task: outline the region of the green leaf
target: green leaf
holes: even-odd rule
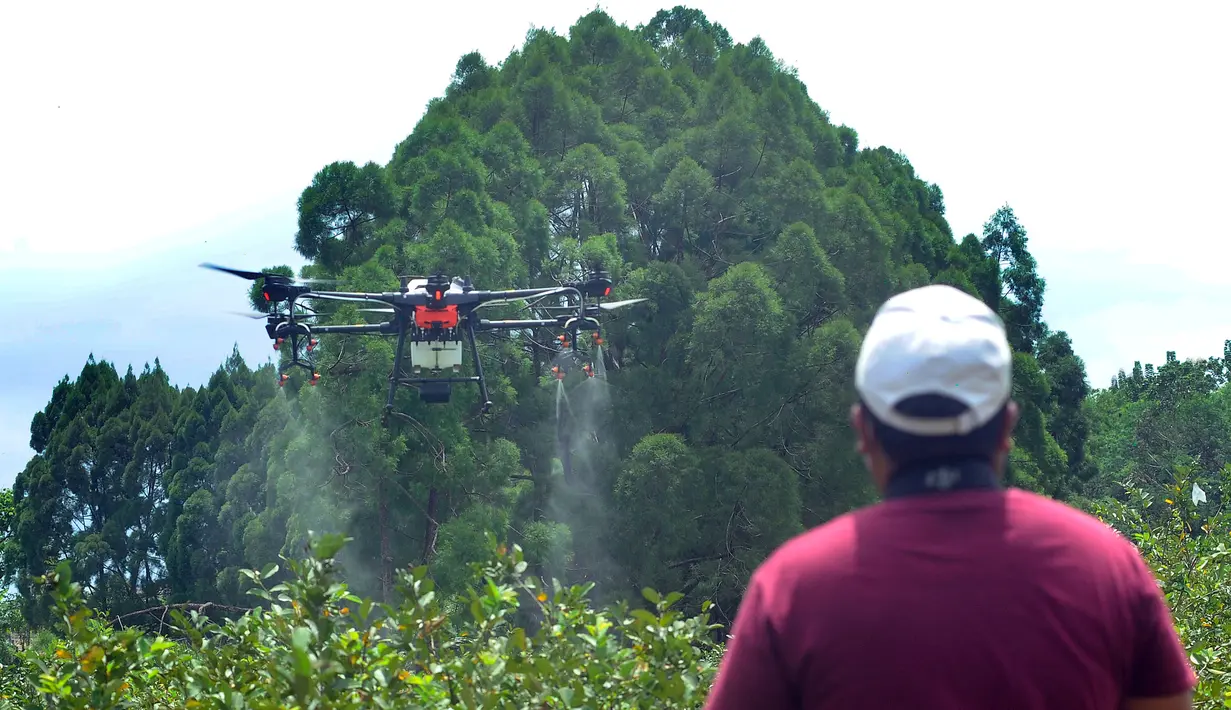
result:
[[[350,539],[339,534],[333,533],[321,535],[313,541],[312,546],[314,557],[318,560],[332,560]]]
[[[644,609],[634,609],[629,612],[631,616],[649,626],[653,627],[659,625],[659,619],[656,615],[649,611]]]

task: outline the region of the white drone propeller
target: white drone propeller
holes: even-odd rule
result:
[[[606,310],[612,310],[637,303],[648,300],[644,298],[639,298],[635,299],[632,299],[607,303],[600,303],[599,308]]]

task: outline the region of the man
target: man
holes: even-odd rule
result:
[[[929,286],[897,295],[881,306],[864,340],[854,376],[859,399],[851,418],[865,464],[886,501],[839,517],[784,544],[755,572],[737,614],[728,648],[706,706],[711,710],[841,709],[1136,710],[1189,709],[1196,680],[1154,577],[1132,544],[1096,519],[1048,498],[1000,486],[1019,410],[1011,398],[1012,355],[1000,319],[980,301],[948,286]]]

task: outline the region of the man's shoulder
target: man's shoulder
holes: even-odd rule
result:
[[[1023,489],[1011,488],[1005,492],[1008,503],[1007,510],[1009,515],[1008,524],[1064,536],[1068,541],[1120,549],[1123,553],[1135,552],[1135,546],[1112,526],[1094,515],[1065,502]]]
[[[1047,547],[1061,540],[1070,551],[1086,552],[1090,557],[1127,562],[1136,554],[1136,547],[1113,527],[1093,515],[1064,502],[1023,489],[1007,488],[988,504],[999,506],[1004,512],[1003,524],[1021,544]],[[875,504],[849,511],[789,539],[768,556],[761,566],[762,576],[795,576],[806,570],[835,573],[853,562],[860,539],[874,536],[878,529],[901,531],[902,518],[921,506],[945,506],[947,502],[938,498],[931,501],[906,500]]]
[[[862,521],[875,517],[878,513],[879,505],[873,505],[844,513],[794,536],[780,545],[763,561],[758,570],[759,576],[780,578],[783,574],[800,573],[806,569],[831,568],[847,562],[856,545],[857,529]]]

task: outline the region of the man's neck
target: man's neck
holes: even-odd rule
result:
[[[985,458],[973,457],[953,457],[914,462],[897,468],[890,477],[884,491],[883,498],[889,499],[938,494],[954,491],[975,490],[995,490],[1001,487],[1000,478],[991,461]]]

